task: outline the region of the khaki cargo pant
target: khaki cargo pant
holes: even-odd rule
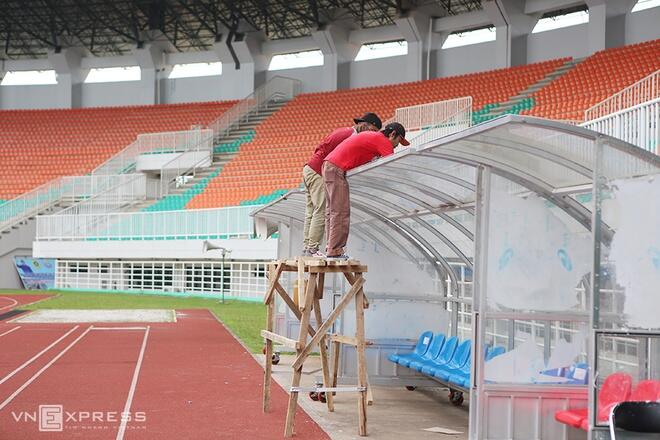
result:
[[[304,249],[318,250],[324,234],[326,203],[324,179],[310,167],[306,164],[303,170],[303,180],[306,190],[306,211],[304,227]]]
[[[323,176],[325,183],[325,193],[327,202],[326,217],[326,228],[327,256],[337,256],[343,254],[349,236],[350,212],[349,188],[346,178],[346,172],[340,168],[325,160],[323,167]]]

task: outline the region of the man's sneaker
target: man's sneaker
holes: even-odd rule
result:
[[[346,254],[340,254],[342,255],[334,256],[327,256],[326,259],[332,261],[345,261],[350,259],[350,257]]]
[[[312,256],[312,254],[310,250],[306,248],[302,251],[301,256],[306,257]]]
[[[317,250],[311,255],[312,257],[321,258],[325,258],[327,257],[325,253],[322,252]]]

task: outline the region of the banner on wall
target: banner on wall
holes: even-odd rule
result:
[[[53,288],[55,281],[55,259],[38,258],[15,256],[14,260],[16,268],[25,289],[32,290],[43,290]]]

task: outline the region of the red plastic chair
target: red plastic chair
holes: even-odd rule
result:
[[[660,401],[660,381],[654,380],[644,380],[640,381],[632,392],[627,400],[630,401]]]
[[[598,421],[607,421],[612,408],[617,404],[628,399],[631,393],[632,383],[632,378],[626,373],[619,372],[609,375],[605,380],[598,395]],[[579,408],[560,411],[555,412],[555,420],[561,423],[577,428],[588,430],[588,408]]]

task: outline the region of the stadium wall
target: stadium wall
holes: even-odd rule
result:
[[[410,66],[419,60],[419,52],[404,56],[357,62],[347,60],[346,55],[363,43],[403,38],[406,30],[393,25],[379,28],[348,31],[346,40],[336,45],[344,47],[343,55],[338,48],[336,73],[328,65],[276,71],[266,71],[272,55],[319,48],[319,36],[273,41],[255,41],[244,50],[240,69],[235,69],[233,61],[226,58],[226,48],[219,42],[209,51],[155,55],[158,66],[155,70],[147,68],[141,81],[106,84],[81,84],[89,69],[93,67],[111,67],[144,64],[144,54],[136,50],[132,55],[102,58],[82,57],[69,73],[66,65],[59,64],[60,84],[39,86],[0,86],[0,109],[62,108],[191,102],[240,99],[248,95],[257,86],[276,75],[293,77],[302,80],[304,92],[393,84],[426,77],[426,69]],[[433,32],[430,77],[438,77],[463,74],[493,69],[509,64],[523,64],[567,56],[582,58],[599,49],[599,45],[612,47],[660,38],[660,7],[610,18],[606,22],[585,24],[536,34],[529,33],[512,39],[510,60],[503,59],[501,40],[449,49],[438,49],[450,31]],[[222,76],[166,80],[173,64],[182,63],[223,61]],[[48,59],[30,60],[8,60],[0,65],[0,72],[11,70],[44,70],[57,66],[58,56],[51,54]],[[478,24],[465,19],[456,27]],[[423,49],[421,59],[425,61],[427,49]]]

